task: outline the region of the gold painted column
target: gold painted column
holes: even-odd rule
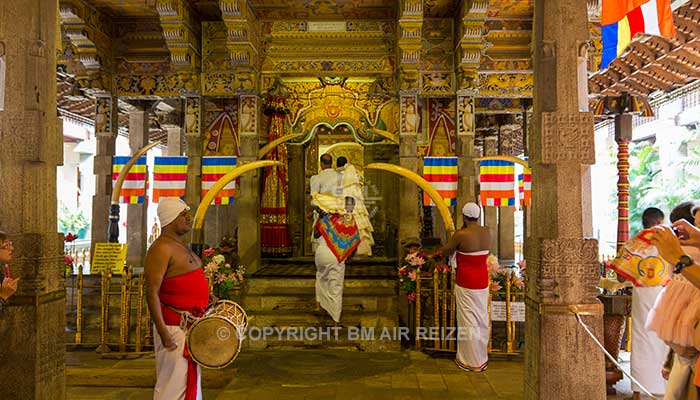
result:
[[[535,82],[533,124],[528,136],[528,146],[532,171],[532,217],[525,248],[527,263],[526,344],[524,380],[525,400],[542,399],[601,400],[606,399],[604,355],[580,325],[571,310],[572,306],[583,313],[582,319],[602,343],[603,337],[603,308],[597,298],[596,286],[599,278],[598,243],[592,237],[590,200],[590,165],[595,163],[593,117],[590,112],[580,112],[577,92],[587,86],[580,86],[577,77],[578,57],[588,48],[587,5],[578,0],[535,1],[533,45]]]
[[[127,241],[128,245],[126,263],[135,267],[143,267],[149,230],[148,228],[147,213],[149,200],[147,197],[142,204],[127,204]],[[151,101],[144,101],[137,104],[138,110],[129,113],[129,132],[128,136],[131,155],[136,154],[138,151],[149,143],[149,117]]]
[[[108,230],[112,191],[112,164],[115,153],[115,144],[118,132],[118,116],[117,97],[96,97],[95,124],[95,132],[97,153],[94,158],[95,192],[93,198],[91,228],[91,249],[94,250],[95,243],[108,242]]]
[[[62,236],[57,231],[56,167],[62,163],[62,137],[60,120],[56,118],[56,27],[58,2],[39,0],[3,0],[0,4],[0,54],[4,54],[5,68],[4,105],[0,115],[0,227],[14,243],[14,259],[10,266],[11,276],[20,278],[18,292],[9,301],[0,320],[0,384],[0,396],[4,400],[65,399],[65,300],[63,250]]]

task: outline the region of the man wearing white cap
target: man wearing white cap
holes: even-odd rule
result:
[[[154,400],[164,399],[201,400],[201,380],[199,368],[191,359],[185,347],[185,331],[181,328],[187,325],[187,315],[198,317],[202,315],[209,302],[209,288],[199,257],[184,244],[184,235],[190,231],[192,220],[187,204],[179,198],[167,197],[160,200],[157,211],[162,229],[161,234],[149,248],[145,262],[145,277],[148,305],[157,335],[153,335],[156,355],[156,370],[157,378],[154,393]]]
[[[435,256],[450,255],[450,263],[456,270],[455,298],[456,302],[458,331],[457,350],[455,362],[460,368],[470,371],[483,371],[487,368],[488,356],[487,352],[488,338],[488,311],[489,275],[486,260],[489,254],[491,243],[491,237],[488,229],[480,225],[481,208],[475,203],[466,203],[462,210],[464,226],[455,233],[448,243],[437,252]]]

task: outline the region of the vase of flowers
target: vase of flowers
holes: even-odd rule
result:
[[[440,272],[445,271],[449,271],[449,266],[430,257],[421,251],[421,245],[417,239],[407,241],[405,246],[406,254],[398,271],[400,286],[401,289],[406,291],[408,300],[411,304],[416,301],[416,279],[421,276],[426,277],[431,277],[435,268]]]
[[[524,273],[526,265],[525,260],[518,263],[517,268],[513,267],[502,267],[499,263],[498,259],[492,254],[487,259],[487,266],[489,271],[490,281],[490,291],[494,296],[494,300],[503,300],[505,297],[505,291],[509,279],[510,281],[510,293],[523,293],[525,284],[524,277]]]
[[[225,255],[213,248],[207,248],[203,253],[203,258],[204,270],[208,277],[214,295],[221,299],[232,299],[239,296],[245,281],[246,267],[237,263],[232,264],[227,261]]]
[[[64,262],[66,266],[64,276],[69,276],[75,273],[74,266],[75,261],[72,256],[75,252],[75,241],[78,237],[78,235],[73,234],[70,232],[64,235]]]

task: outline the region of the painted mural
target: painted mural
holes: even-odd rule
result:
[[[238,98],[210,98],[205,101],[204,107],[205,111],[204,116],[205,120],[204,122],[205,130],[204,134],[203,153],[204,156],[238,156],[240,147],[238,131]]]
[[[427,104],[427,120],[426,143],[424,146],[419,146],[419,152],[424,156],[451,156],[455,155],[456,147],[456,126],[455,122],[456,116],[456,105],[454,99],[446,98],[430,98],[426,100]]]

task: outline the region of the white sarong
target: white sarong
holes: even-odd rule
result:
[[[154,342],[156,361],[156,383],[154,393],[154,400],[183,400],[185,397],[187,382],[188,359],[184,358],[183,354],[186,336],[184,331],[177,326],[165,326],[177,345],[175,350],[170,351],[164,348],[159,334],[154,325]],[[202,400],[201,381],[201,369],[197,365],[197,400]]]
[[[316,288],[316,299],[320,306],[327,311],[335,322],[339,322],[342,310],[342,299],[344,283],[345,262],[339,263],[334,255],[326,243],[324,237],[316,238],[317,247],[315,253],[315,263],[317,268],[315,288]]]
[[[632,294],[632,334],[630,367],[632,376],[636,378],[643,386],[653,394],[663,394],[666,389],[666,383],[661,374],[661,370],[665,361],[668,350],[668,346],[659,338],[656,333],[645,328],[647,317],[663,288],[662,286],[651,286],[649,287],[634,287]],[[642,392],[638,385],[632,382],[632,391]]]
[[[488,326],[488,304],[489,288],[479,289],[468,289],[455,285],[455,293],[457,313],[458,335],[457,346],[456,363],[462,368],[471,370],[480,371],[486,368],[488,360],[488,354],[487,349],[489,337]]]

